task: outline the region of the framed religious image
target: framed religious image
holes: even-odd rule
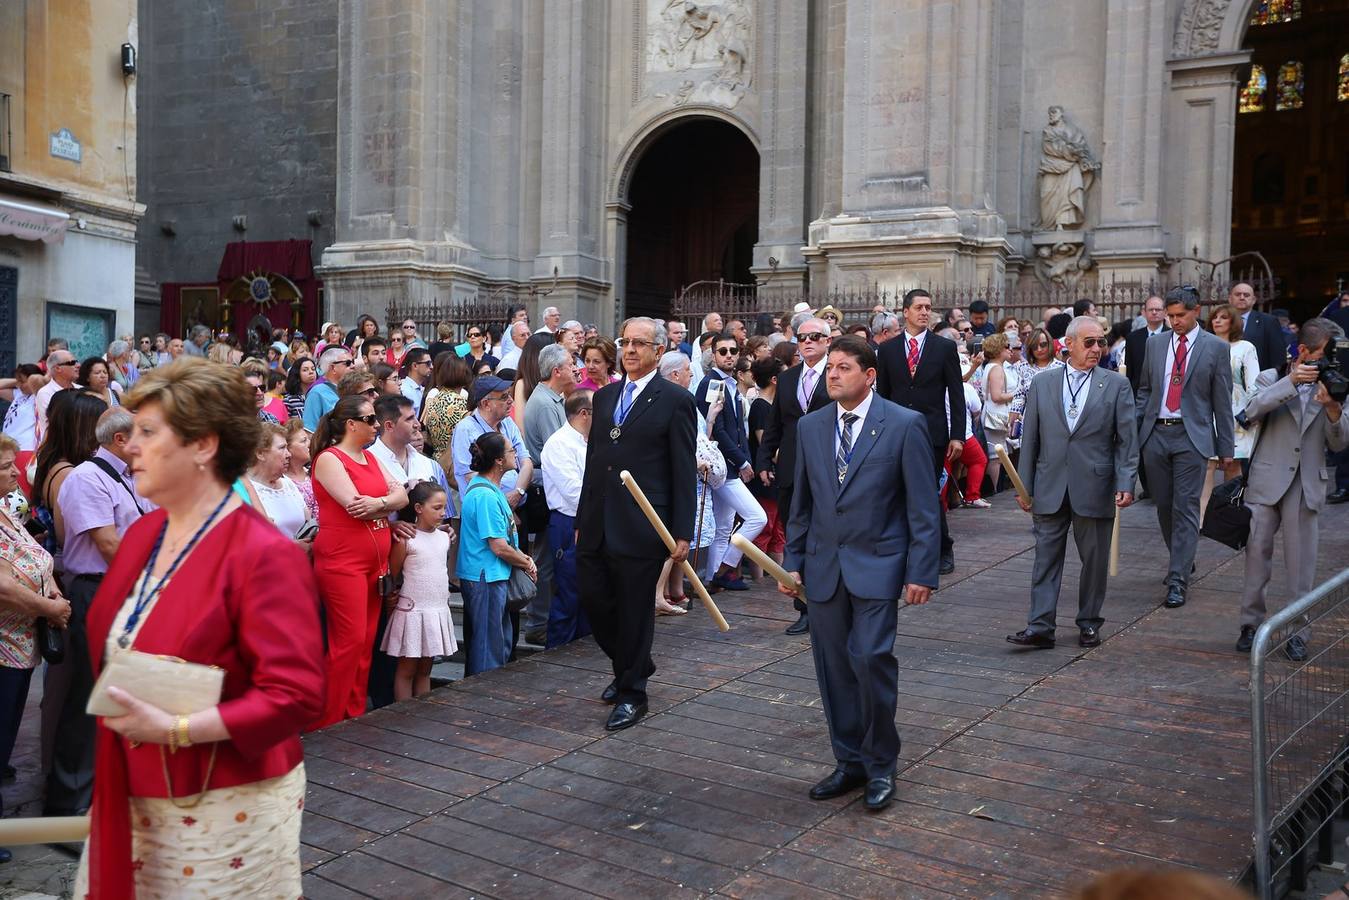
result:
[[[102,356],[113,339],[116,322],[116,312],[111,309],[52,302],[47,302],[46,307],[46,340],[61,338],[68,342],[71,353],[80,360],[93,356]]]
[[[199,324],[205,325],[211,329],[212,335],[216,334],[221,324],[220,307],[220,291],[218,286],[202,286],[184,286],[180,288],[180,327],[179,334],[187,336],[193,327]]]

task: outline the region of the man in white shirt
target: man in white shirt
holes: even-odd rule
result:
[[[580,605],[577,582],[575,535],[575,516],[583,479],[592,411],[592,395],[590,391],[578,390],[571,393],[564,405],[567,424],[555,432],[545,443],[541,454],[545,495],[551,512],[548,526],[549,544],[553,551],[553,592],[547,627],[546,647],[550,649],[591,633],[589,623]]]
[[[413,448],[415,435],[422,429],[411,399],[401,395],[386,394],[375,400],[374,409],[380,428],[380,437],[368,448],[380,461],[390,478],[409,488],[419,481],[436,481],[430,459]]]
[[[40,446],[45,435],[47,423],[47,411],[53,395],[59,391],[69,389],[75,386],[78,374],[78,361],[69,350],[60,349],[54,351],[48,356],[47,363],[48,374],[51,380],[36,393],[35,400],[35,425],[34,434],[36,446]]]
[[[545,332],[555,335],[561,324],[561,317],[560,312],[556,306],[549,306],[544,310],[543,317],[544,324],[534,333]]]
[[[400,393],[412,402],[415,412],[419,415],[423,406],[426,387],[429,382],[432,369],[432,361],[428,349],[414,346],[406,351],[404,362],[404,371],[400,384]]]
[[[507,369],[518,371],[520,357],[524,346],[531,334],[527,320],[518,320],[510,324],[508,334],[511,347],[501,359],[497,366],[498,370]]]

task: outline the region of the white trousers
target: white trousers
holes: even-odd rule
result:
[[[729,473],[725,485],[714,490],[712,496],[716,529],[708,560],[708,574],[714,576],[721,564],[738,565],[743,554],[729,543],[737,514],[744,521],[738,532],[752,542],[767,525],[767,517],[758,501],[752,496],[747,485],[734,473]]]

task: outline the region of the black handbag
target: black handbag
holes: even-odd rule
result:
[[[1251,510],[1243,504],[1243,499],[1246,483],[1244,476],[1227,480],[1214,487],[1210,496],[1200,531],[1202,535],[1237,550],[1243,550],[1249,539],[1252,515]]]
[[[65,657],[65,647],[64,630],[51,626],[43,616],[36,620],[36,641],[42,659],[52,666],[62,663]]]

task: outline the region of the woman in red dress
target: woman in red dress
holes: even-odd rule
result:
[[[386,573],[391,541],[388,515],[407,504],[406,489],[388,477],[377,458],[363,450],[376,439],[376,417],[370,400],[362,394],[345,397],[321,420],[313,440],[313,487],[321,524],[314,545],[314,568],[327,619],[327,648],[328,685],[322,714],[314,727],[322,727],[365,713],[370,662],[382,604],[378,589],[379,577]]]
[[[75,896],[101,898],[198,895],[245,896],[300,896],[299,838],[305,783],[300,731],[318,714],[323,687],[323,662],[316,590],[304,552],[230,490],[251,459],[259,425],[249,389],[239,370],[199,359],[185,358],[143,374],[124,401],[136,416],[128,451],[138,492],[160,506],[129,528],[88,613],[87,636],[95,676],[117,654],[132,650],[224,669],[223,689],[218,704],[182,717],[111,687],[107,694],[128,712],[98,720],[91,831],[77,878]]]

